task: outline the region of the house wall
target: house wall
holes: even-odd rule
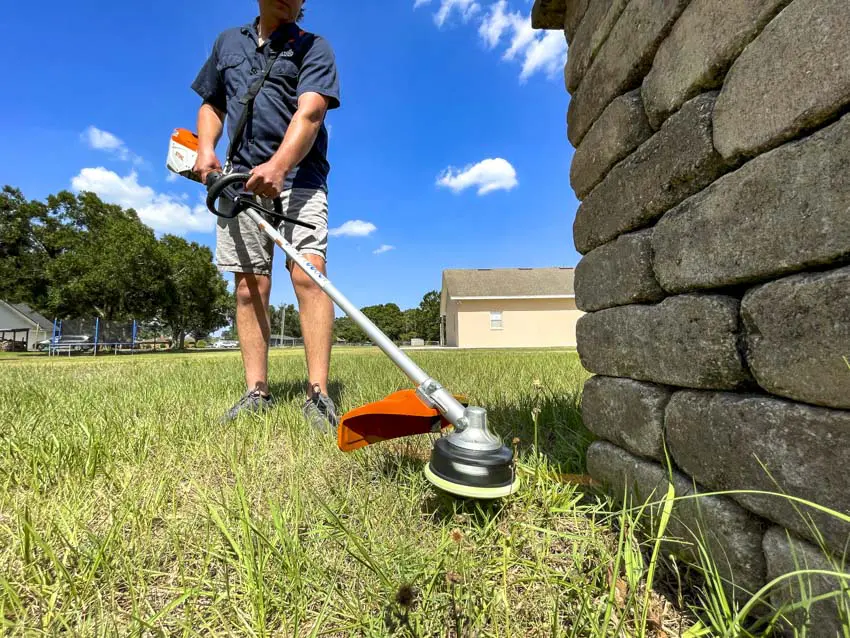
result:
[[[23,317],[17,312],[3,303],[0,303],[0,329],[29,329],[27,349],[32,351],[38,342],[51,337],[50,333],[46,333],[37,326]]]
[[[445,345],[449,347],[458,347],[458,303],[450,299],[447,302],[447,308],[445,318]]]
[[[561,347],[575,346],[575,331],[577,321],[583,313],[577,310],[573,299],[495,300],[468,300],[452,301],[450,307],[452,311],[447,318],[447,331],[450,336],[449,344],[469,348]],[[502,329],[491,329],[490,313],[496,311],[502,312]],[[452,314],[456,319],[456,333],[452,335]]]
[[[578,352],[585,367],[596,376],[587,383],[582,403],[584,421],[602,439],[588,450],[588,471],[618,494],[664,492],[666,453],[672,458],[676,489],[782,491],[844,513],[850,511],[850,410],[850,106],[850,3],[845,0],[598,0],[536,0],[536,27],[564,29],[570,46],[564,80],[570,94],[567,136],[575,148],[570,181],[581,203],[574,222],[574,243],[583,257],[575,272],[578,307],[589,312],[578,323]],[[739,494],[702,498],[700,511],[684,502],[674,513],[691,529],[713,530],[707,541],[723,577],[752,592],[796,564],[791,550],[812,557],[822,555],[815,528],[836,558],[846,552],[850,524],[779,497]],[[842,625],[834,601],[825,600],[812,607],[809,635],[834,636]],[[771,594],[774,605],[800,596],[794,585]],[[837,587],[835,580],[812,583],[814,591]]]

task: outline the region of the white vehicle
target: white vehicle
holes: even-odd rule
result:
[[[229,340],[218,340],[213,346],[214,348],[223,349],[234,349],[239,347],[239,343],[237,341]]]

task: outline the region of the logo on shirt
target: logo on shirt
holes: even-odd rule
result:
[[[285,58],[289,58],[293,57],[295,52],[291,48],[287,50],[283,51],[281,55]]]

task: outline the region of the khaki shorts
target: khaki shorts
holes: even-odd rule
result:
[[[271,275],[275,244],[247,215],[241,214],[232,219],[218,218],[217,227],[216,264],[222,272],[247,273]],[[314,254],[326,259],[328,235],[328,204],[327,195],[323,190],[296,188],[281,193],[284,214],[316,226],[315,230],[280,221],[277,229],[301,254]],[[261,205],[274,211],[273,201],[264,198]]]

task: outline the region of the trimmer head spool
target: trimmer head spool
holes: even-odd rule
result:
[[[502,498],[515,492],[519,486],[519,480],[516,476],[513,450],[503,445],[499,437],[488,430],[486,411],[479,407],[468,407],[465,411],[466,425],[452,434],[437,440],[429,463],[425,470],[427,479],[438,488],[458,496],[480,499],[493,499]]]

